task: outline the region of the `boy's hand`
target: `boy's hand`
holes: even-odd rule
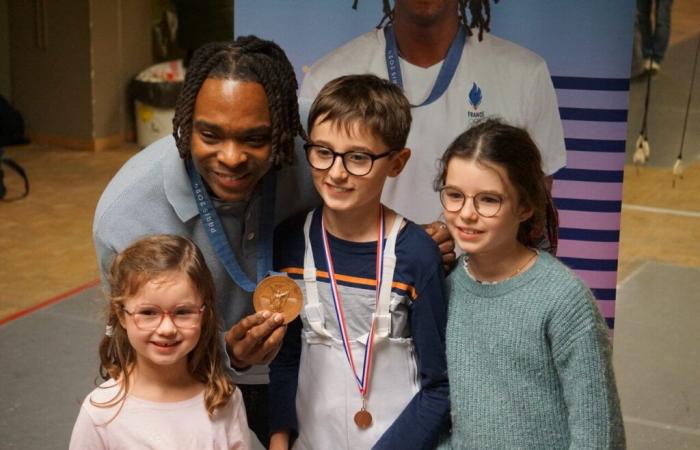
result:
[[[442,257],[442,261],[445,272],[449,272],[454,264],[456,257],[454,250],[454,241],[448,231],[444,222],[436,221],[426,225],[422,225],[425,230],[437,244],[440,250]]]
[[[272,434],[270,438],[269,450],[289,450],[289,433],[286,431],[279,431]]]
[[[228,353],[234,368],[241,371],[252,365],[261,365],[268,364],[276,355],[280,348],[286,329],[283,316],[278,313],[273,314],[269,311],[261,311],[243,318],[226,333],[225,338]]]

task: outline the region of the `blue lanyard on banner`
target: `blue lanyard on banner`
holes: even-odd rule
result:
[[[428,97],[419,105],[410,105],[413,107],[419,107],[427,105],[438,99],[447,89],[455,73],[460,61],[464,46],[466,42],[466,35],[462,27],[460,26],[444,60],[436,79],[435,83]],[[399,58],[398,48],[392,25],[387,25],[384,29],[385,43],[385,56],[389,80],[396,85],[403,89],[403,84]]]
[[[217,212],[207,192],[199,173],[193,166],[191,160],[187,159],[185,163],[189,177],[193,195],[198,208],[201,220],[211,243],[219,259],[235,283],[247,292],[253,292],[257,284],[272,270],[272,246],[273,242],[276,177],[272,170],[262,178],[262,209],[259,219],[257,261],[257,277],[256,282],[251,281],[242,269],[237,261]]]

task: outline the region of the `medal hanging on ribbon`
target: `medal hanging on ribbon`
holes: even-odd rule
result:
[[[262,179],[262,205],[258,231],[257,262],[257,277],[254,281],[250,280],[237,261],[217,212],[198,171],[193,165],[192,161],[188,158],[185,163],[194,199],[198,209],[202,223],[212,246],[225,269],[234,282],[245,291],[254,292],[258,283],[272,271],[272,244],[273,238],[276,180],[275,173],[268,172]]]
[[[459,64],[466,41],[466,34],[462,26],[459,26],[458,31],[450,46],[446,56],[440,69],[432,89],[428,97],[420,105],[411,105],[411,107],[419,107],[431,104],[441,96],[447,90]],[[402,75],[400,65],[398,47],[392,25],[388,25],[384,28],[385,46],[385,58],[389,80],[394,84],[403,89]]]
[[[359,429],[365,429],[372,425],[372,416],[366,408],[366,400],[370,382],[375,330],[375,319],[372,319],[365,347],[362,370],[360,376],[358,374],[350,343],[342,300],[337,283],[330,246],[324,220],[321,213],[321,227],[324,250],[328,271],[332,296],[340,335],[346,357],[358,387],[362,402],[361,408],[354,416],[354,420]],[[383,208],[380,204],[380,211],[377,229],[376,274],[376,292],[375,311],[379,307],[380,297],[380,288],[382,284],[384,247],[384,217]]]

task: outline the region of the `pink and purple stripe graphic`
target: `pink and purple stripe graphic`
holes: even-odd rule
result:
[[[580,276],[593,292],[598,301],[599,307],[610,328],[614,328],[620,217],[625,150],[629,80],[616,78],[553,77],[552,78],[557,94],[567,150],[567,166],[555,174],[553,194],[560,216],[560,238],[557,256]]]

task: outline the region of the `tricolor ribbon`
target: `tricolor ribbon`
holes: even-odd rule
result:
[[[339,330],[345,354],[358,386],[363,402],[368,391],[371,372],[372,354],[374,342],[375,321],[373,316],[364,351],[362,374],[358,376],[357,370],[350,343],[343,305],[342,298],[339,292],[327,233],[322,213],[321,216],[321,227],[325,256],[327,264],[332,296]],[[380,204],[380,214],[377,227],[378,228],[376,260],[376,291],[375,312],[379,306],[380,302],[380,287],[382,283],[382,273],[384,253],[384,219],[383,208]]]

